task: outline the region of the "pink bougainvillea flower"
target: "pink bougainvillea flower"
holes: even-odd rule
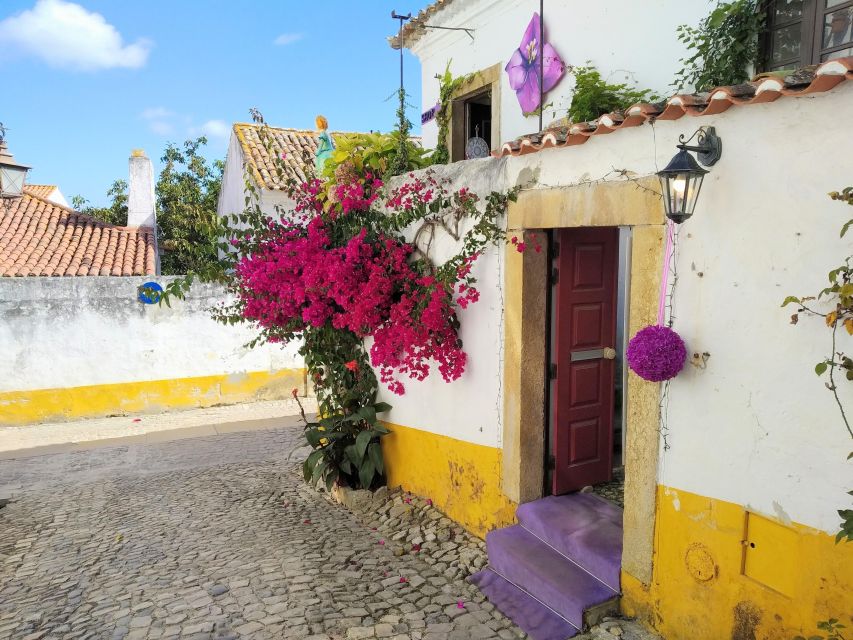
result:
[[[412,500],[411,497],[406,497],[405,499],[404,497],[404,502],[408,504],[411,504]]]
[[[303,519],[303,524],[311,524],[311,520],[309,519],[305,519],[304,521]]]
[[[457,603],[457,608],[460,609],[464,609],[465,607],[464,601],[460,600]]]
[[[417,552],[421,550],[421,545],[419,544],[413,544],[412,549],[412,551]]]
[[[538,13],[534,13],[522,39],[520,46],[513,54],[505,68],[511,88],[515,90],[522,110],[526,114],[534,112],[540,105],[540,45],[539,41],[540,31],[540,17]],[[543,68],[542,72],[542,93],[547,92],[556,85],[564,73],[565,67],[562,60],[551,44],[542,45]]]
[[[401,576],[399,582],[402,583],[406,583],[408,582],[408,578]]]
[[[136,418],[132,420],[134,421],[132,422],[137,423],[142,421],[141,418]]]
[[[349,370],[355,373],[358,369],[358,364],[356,360],[354,360],[347,362],[344,366]]]
[[[385,543],[384,538],[383,540],[379,540],[378,543],[380,545],[384,545]]]

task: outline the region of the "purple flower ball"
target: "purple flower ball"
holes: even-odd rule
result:
[[[673,330],[667,327],[655,325],[642,328],[629,342],[626,355],[630,369],[642,378],[649,381],[656,382],[664,381],[675,377],[683,369],[687,354],[685,344],[679,335]]]

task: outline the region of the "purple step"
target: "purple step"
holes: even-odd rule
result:
[[[471,576],[469,580],[479,588],[492,604],[513,621],[534,640],[562,640],[573,637],[578,633],[578,629],[528,594],[503,578],[488,568]]]
[[[616,592],[550,547],[519,525],[489,532],[486,539],[490,568],[502,577],[520,588],[564,618],[577,628],[582,628],[584,610],[613,598]],[[512,618],[515,623],[521,625],[521,620]]]
[[[576,494],[553,496],[520,505],[516,513],[521,526],[545,543],[583,568],[617,592],[620,591],[620,576],[622,545],[622,510],[600,497],[590,493]]]

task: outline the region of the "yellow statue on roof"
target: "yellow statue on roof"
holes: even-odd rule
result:
[[[318,134],[318,145],[315,154],[315,168],[317,176],[321,176],[326,162],[331,156],[335,148],[334,142],[331,136],[328,132],[328,120],[323,116],[319,114],[316,118],[316,123]]]

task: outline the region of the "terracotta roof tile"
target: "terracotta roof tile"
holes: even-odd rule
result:
[[[26,184],[24,187],[24,192],[39,198],[46,199],[52,194],[52,192],[59,188],[55,185],[40,185]]]
[[[500,150],[492,154],[499,157],[523,155],[551,147],[568,146],[585,143],[590,137],[607,134],[657,120],[676,120],[686,116],[705,116],[719,114],[733,107],[771,102],[783,97],[793,97],[829,91],[840,83],[853,79],[853,56],[828,61],[820,65],[808,67],[793,72],[761,74],[752,81],[740,85],[717,87],[706,93],[675,95],[665,102],[658,104],[635,104],[622,113],[611,113],[603,115],[594,122],[571,123],[561,119],[542,132],[528,135],[504,144]]]
[[[20,276],[131,275],[154,275],[156,267],[155,243],[153,229],[120,227],[106,224],[88,216],[36,196],[40,185],[29,185],[21,197],[0,202],[0,277]]]
[[[303,182],[308,177],[307,169],[314,161],[314,157],[318,144],[318,139],[315,131],[273,127],[268,127],[272,140],[272,150],[275,155],[285,154],[283,179],[278,176],[275,165],[269,151],[261,141],[259,133],[261,126],[256,124],[236,123],[232,126],[243,150],[244,157],[251,165],[255,179],[262,187],[273,190],[280,190],[284,188],[286,180],[291,179]],[[348,134],[344,132],[331,132],[332,137]]]

